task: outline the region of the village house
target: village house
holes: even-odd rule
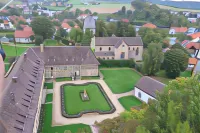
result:
[[[199,53],[200,49],[200,43],[192,42],[191,42],[187,44],[186,47],[189,51],[192,57],[195,58],[200,59],[200,51]]]
[[[19,43],[32,43],[32,41],[30,37],[34,35],[34,32],[33,32],[31,27],[27,26],[22,29],[24,30],[15,30],[14,37],[15,37],[15,41]]]
[[[200,32],[198,32],[188,35],[189,36],[193,39],[193,41],[197,42],[198,40],[199,42],[200,36]]]
[[[152,100],[156,99],[156,93],[161,93],[163,90],[165,86],[166,85],[152,78],[147,76],[143,76],[135,86],[134,89],[134,96],[146,103],[148,103],[149,99],[154,99]]]
[[[196,65],[198,60],[195,58],[189,58],[188,62],[188,66],[187,70],[193,70],[193,69]]]
[[[25,20],[23,16],[17,16],[13,15],[15,16],[9,16],[9,18],[13,23],[13,24],[17,25],[16,24],[20,21],[26,22],[26,18]]]
[[[96,20],[92,17],[94,16],[90,15],[88,16],[84,19],[83,27],[83,31],[85,34],[86,29],[88,29],[93,32],[94,35],[96,31]]]
[[[93,37],[91,43],[91,47],[95,52],[96,57],[101,59],[110,60],[124,60],[133,59],[136,61],[142,60],[143,48],[143,43],[141,38],[139,37]]]
[[[188,28],[187,30],[187,27],[171,27],[169,31],[170,32],[168,33],[173,35],[174,34],[183,33],[187,32]]]
[[[66,32],[70,32],[72,28],[68,23],[62,23],[62,25],[61,25],[63,29],[67,30],[66,31]]]
[[[157,28],[157,26],[151,23],[147,23],[142,26],[142,27],[147,28],[151,28],[152,29]]]
[[[9,18],[4,16],[0,16],[0,29],[5,29],[3,30],[8,29],[14,29],[14,27]]]

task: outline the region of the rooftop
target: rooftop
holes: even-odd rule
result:
[[[157,28],[157,26],[151,23],[147,23],[145,24],[141,27],[150,28]]]
[[[170,30],[173,29],[176,31],[174,32],[180,33],[184,33],[188,30],[187,27],[171,27]]]

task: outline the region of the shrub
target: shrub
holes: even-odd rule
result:
[[[135,67],[135,63],[133,59],[127,60],[106,60],[98,59],[98,61],[99,61],[101,65],[99,66],[104,67],[127,67],[134,68]]]

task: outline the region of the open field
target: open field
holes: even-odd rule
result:
[[[175,11],[185,11],[196,12],[200,12],[200,10],[186,9],[179,8],[168,6],[156,4],[156,5],[162,9],[167,9]]]
[[[83,111],[94,110],[109,111],[111,108],[106,100],[102,94],[99,88],[96,84],[91,84],[87,85],[82,85],[74,86],[68,85],[64,86],[64,93],[65,107],[67,114],[72,115],[77,114]],[[81,91],[83,91],[86,90],[87,94],[89,97],[89,101],[82,101],[80,94]],[[75,105],[77,106],[74,106]]]
[[[42,130],[41,129],[40,133],[63,133],[67,130],[70,130],[71,132],[72,133],[77,133],[80,129],[84,129],[88,131],[88,133],[92,133],[90,127],[88,125],[82,124],[75,124],[71,125],[59,126],[52,127],[52,104],[46,104],[44,105],[43,106],[43,107],[41,111],[42,116],[42,120],[41,124]]]
[[[131,107],[140,105],[143,103],[135,97],[133,96],[124,96],[126,97],[121,97],[119,100],[119,101],[126,110],[130,111]]]
[[[118,68],[120,69],[107,69],[101,70],[102,74],[104,75],[104,79],[106,83],[107,83],[109,87],[112,91],[114,93],[122,93],[130,91],[134,88],[134,85],[138,82],[141,77],[140,75],[131,69],[127,68],[128,69],[122,69]]]

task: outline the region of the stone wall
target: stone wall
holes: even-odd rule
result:
[[[81,76],[98,76],[98,65],[82,65],[81,68]]]

